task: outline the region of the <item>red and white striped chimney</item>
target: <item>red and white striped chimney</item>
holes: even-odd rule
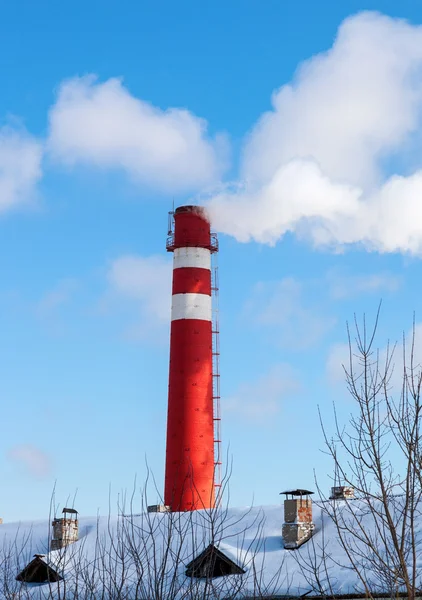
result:
[[[174,511],[186,511],[213,507],[215,502],[214,477],[214,438],[211,283],[211,252],[217,250],[216,241],[211,235],[209,222],[203,209],[195,206],[183,206],[176,209],[174,216],[174,232],[167,245],[167,249],[174,252],[171,327],[166,461],[164,502]]]

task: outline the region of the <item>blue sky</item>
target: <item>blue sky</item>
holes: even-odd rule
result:
[[[409,330],[414,310],[419,317],[422,241],[420,198],[422,78],[422,9],[414,2],[244,1],[219,2],[37,2],[17,0],[3,4],[0,25],[0,66],[3,83],[0,105],[0,386],[1,407],[0,468],[2,475],[0,516],[8,520],[45,517],[54,485],[57,503],[62,506],[77,493],[76,506],[83,514],[107,513],[110,497],[145,479],[147,461],[161,490],[163,481],[167,392],[170,258],[165,251],[168,211],[174,203],[201,202],[208,206],[221,239],[219,256],[223,437],[225,449],[233,461],[230,489],[230,504],[277,503],[280,490],[297,485],[314,488],[314,468],[323,487],[328,489],[331,466],[324,455],[317,405],[330,427],[333,401],[344,420],[351,408],[341,376],[347,321],[365,312],[371,318],[383,299],[379,346]]]

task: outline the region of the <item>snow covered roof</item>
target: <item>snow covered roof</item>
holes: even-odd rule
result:
[[[283,507],[279,505],[249,508],[232,508],[184,513],[145,513],[135,516],[79,518],[80,539],[63,550],[48,552],[51,529],[49,520],[30,523],[7,523],[0,526],[0,564],[17,594],[23,585],[28,598],[63,598],[63,585],[66,589],[90,587],[93,597],[100,597],[103,587],[125,589],[127,598],[157,598],[156,591],[159,587],[164,592],[163,597],[181,598],[193,590],[207,590],[200,598],[251,597],[259,593],[259,597],[279,595],[301,596],[310,592],[317,595],[312,583],[318,575],[321,585],[340,594],[363,592],[362,584],[351,565],[346,550],[340,541],[334,522],[328,517],[322,505],[314,507],[315,532],[311,540],[295,551],[284,549],[282,539]],[[187,566],[211,544],[215,545],[226,557],[246,572],[242,575],[230,575],[205,581],[185,576]],[[35,552],[47,555],[45,559],[64,580],[33,589],[16,581],[16,576],[30,561]],[[357,514],[368,531],[374,528],[364,500],[353,500],[353,512]],[[341,501],[335,506],[347,516],[348,501]],[[0,580],[0,599],[3,594]]]

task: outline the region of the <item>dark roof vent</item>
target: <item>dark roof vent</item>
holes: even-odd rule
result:
[[[43,560],[44,555],[36,554],[31,562],[17,575],[16,580],[19,581],[29,583],[35,583],[58,582],[63,578],[51,567]]]
[[[187,565],[186,570],[186,576],[198,578],[211,578],[232,575],[240,575],[246,572],[217,548],[211,544],[198,556]]]

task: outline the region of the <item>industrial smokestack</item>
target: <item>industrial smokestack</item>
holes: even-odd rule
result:
[[[209,222],[203,209],[195,206],[183,206],[176,209],[166,250],[174,252],[171,327],[166,461],[165,482],[165,503],[173,511],[186,511],[213,507],[215,502],[214,477],[213,355],[212,344],[211,269],[211,253],[217,251],[217,243],[215,237],[211,235]]]

